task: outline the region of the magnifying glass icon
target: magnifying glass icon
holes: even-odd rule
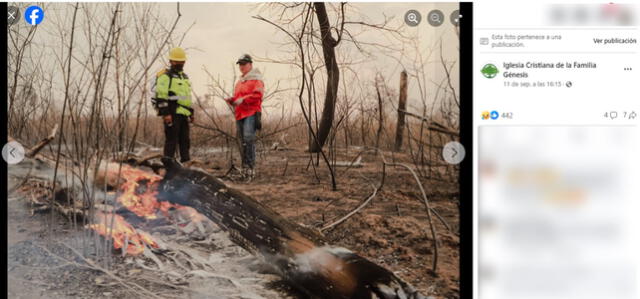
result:
[[[416,14],[412,13],[410,13],[407,17],[409,22],[416,23],[416,24],[418,23]]]
[[[439,15],[434,13],[435,14],[431,14],[431,19],[433,22],[440,23],[441,21]]]
[[[418,26],[421,22],[422,17],[420,13],[416,10],[411,9],[407,11],[404,16],[404,20],[405,24],[411,27],[413,27]]]
[[[429,24],[435,27],[442,25],[444,21],[444,15],[442,12],[442,11],[436,9],[431,11],[430,11],[428,15],[428,20]]]

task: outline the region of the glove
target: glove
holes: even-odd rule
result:
[[[168,125],[171,125],[172,123],[172,115],[166,115],[164,116],[163,117],[164,123]]]
[[[242,97],[237,100],[233,102],[232,103],[233,106],[237,106],[243,103],[244,99],[244,97]]]

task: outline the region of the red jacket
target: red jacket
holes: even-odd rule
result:
[[[264,91],[264,85],[262,79],[262,75],[258,69],[253,69],[245,75],[241,77],[235,86],[234,95],[232,99],[235,103],[240,97],[244,97],[244,101],[235,107],[235,114],[236,120],[240,120],[261,111],[262,100]]]

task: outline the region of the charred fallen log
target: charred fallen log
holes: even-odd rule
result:
[[[322,236],[315,231],[301,226],[287,220],[268,207],[240,192],[226,186],[219,180],[201,171],[182,167],[173,160],[163,160],[167,172],[160,185],[158,199],[192,207],[200,213],[208,217],[229,233],[232,240],[253,254],[260,257],[297,288],[313,297],[330,298],[426,298],[405,282],[386,269],[344,248],[329,246]]]

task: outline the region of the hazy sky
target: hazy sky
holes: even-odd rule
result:
[[[189,73],[196,91],[203,95],[206,91],[207,77],[202,67],[206,67],[213,75],[219,75],[222,80],[230,81],[232,74],[232,67],[236,67],[234,63],[241,54],[246,53],[261,57],[282,57],[290,54],[283,51],[279,43],[287,41],[287,37],[271,25],[251,17],[259,14],[266,17],[269,13],[262,10],[258,3],[186,3],[181,5],[182,18],[177,29],[182,32],[191,26],[182,45],[186,48],[189,59],[185,69]],[[443,38],[443,57],[449,61],[457,61],[459,57],[457,36],[454,27],[449,21],[449,15],[458,8],[458,3],[350,3],[346,13],[353,21],[363,19],[371,23],[381,23],[386,17],[393,20],[388,24],[392,27],[403,26],[407,34],[418,36],[424,56],[428,56],[432,49],[438,50],[438,41]],[[377,55],[374,51],[373,57],[357,67],[361,79],[373,80],[376,72],[381,72],[387,79],[392,87],[396,88],[402,68],[396,60],[382,55]],[[291,77],[294,73],[289,65],[255,62],[254,66],[259,68],[265,75],[265,82],[267,89],[281,79]],[[418,10],[423,16],[423,22],[415,28],[404,25],[404,13],[410,9]],[[426,21],[426,15],[433,9],[440,9],[445,16],[446,22],[439,27],[432,27]],[[438,53],[434,53],[431,58],[433,62],[430,66],[434,81],[438,82],[444,74]],[[383,43],[387,40],[375,31],[363,35],[358,39],[370,42]],[[160,4],[161,11],[169,19],[174,19],[176,12],[176,4]],[[344,41],[337,51],[354,47]],[[453,81],[456,86],[458,81],[457,67],[454,67]],[[410,88],[409,98],[417,96],[415,88]],[[350,55],[359,61],[358,53]],[[337,17],[330,12],[332,22]],[[428,92],[432,92],[434,88],[428,88]],[[357,31],[356,25],[350,25]]]
[[[286,35],[268,23],[252,18],[258,14],[271,19],[275,11],[280,11],[278,7],[265,8],[264,4],[250,3],[181,3],[182,16],[175,32],[187,32],[181,46],[187,49],[188,60],[185,70],[190,76],[195,92],[201,96],[207,93],[208,77],[204,71],[205,66],[212,75],[225,81],[230,93],[233,85],[232,78],[235,62],[241,54],[248,53],[257,58],[262,57],[291,59],[296,55],[291,45],[283,47],[282,42],[290,41]],[[363,21],[370,24],[381,24],[387,17],[388,27],[397,28],[406,36],[414,36],[419,43],[420,54],[429,58],[427,62],[427,98],[431,100],[436,92],[436,84],[446,77],[440,61],[439,42],[443,42],[443,56],[446,61],[456,63],[452,73],[453,86],[458,86],[458,70],[459,44],[455,28],[449,21],[449,15],[458,8],[458,3],[349,3],[346,10],[347,21]],[[364,46],[370,55],[361,54],[352,43],[344,39],[336,49],[338,61],[360,61],[348,70],[343,70],[341,76],[349,85],[356,73],[359,81],[368,84],[366,91],[371,93],[375,75],[381,73],[391,88],[397,89],[402,65],[411,65],[410,60],[396,52],[387,51],[369,46]],[[67,3],[52,3],[44,6],[46,18],[38,29],[32,45],[46,49],[42,52],[35,52],[37,63],[43,69],[59,70],[62,65],[60,59],[51,59],[59,56],[54,54],[66,48],[70,33],[66,30],[61,33],[56,30],[56,24],[64,24],[63,28],[70,28],[74,5]],[[277,82],[281,80],[280,88],[298,88],[300,80],[300,70],[290,65],[262,62],[258,61],[253,64],[264,73],[266,89],[274,88]],[[405,55],[414,56],[416,51],[390,38],[390,34],[374,29],[363,30],[363,25],[347,25],[348,30],[355,34],[360,42],[405,47]],[[176,15],[176,3],[147,3],[158,9],[166,22],[165,27],[170,27]],[[80,29],[84,35],[77,36],[74,45],[74,56],[79,55],[77,59],[82,60],[82,55],[88,51],[87,35],[91,30],[84,27]],[[272,100],[290,110],[299,111],[297,97],[292,93],[282,93]],[[408,9],[418,10],[423,16],[422,23],[416,27],[410,27],[404,24],[404,15]],[[426,15],[433,9],[442,10],[446,20],[440,27],[433,27],[426,22]],[[420,97],[415,78],[409,78],[409,105],[418,104]],[[84,7],[97,6],[92,19],[113,10],[113,4],[97,3],[86,3]],[[167,53],[162,53],[162,60],[150,69],[151,76],[162,68],[167,59]],[[74,60],[73,67],[78,81],[86,80],[79,70],[78,61]],[[339,16],[328,8],[331,23],[336,25]],[[141,5],[124,3],[121,8],[126,12]],[[345,89],[341,86],[339,96],[354,92],[352,86]],[[24,33],[30,25],[20,23],[11,28],[19,26]],[[127,29],[133,30],[130,23],[137,20],[125,18]],[[110,18],[97,20],[103,26],[108,26]],[[323,84],[319,82],[318,96],[322,97]],[[219,99],[213,99],[218,107],[226,105]],[[135,74],[136,70],[129,69],[125,71]],[[79,20],[78,25],[87,23]],[[62,92],[53,89],[54,94]],[[113,77],[113,69],[109,75]]]

